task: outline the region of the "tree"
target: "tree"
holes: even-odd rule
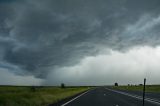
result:
[[[118,86],[118,83],[116,81],[115,86]]]
[[[61,88],[65,88],[65,84],[63,83],[61,83]]]

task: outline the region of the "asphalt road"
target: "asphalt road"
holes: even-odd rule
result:
[[[149,92],[145,92],[147,93],[145,94],[147,98],[150,98],[160,101],[160,93]],[[143,95],[143,92],[139,91],[132,91],[122,90],[118,90],[120,91],[131,94],[140,96]]]
[[[80,95],[79,96],[74,98],[63,104],[60,106],[142,106],[142,99],[140,93],[139,96],[135,93],[135,95],[133,92],[125,91],[127,92],[119,91],[115,90],[106,88],[104,87],[100,87],[102,88],[97,88],[89,91]],[[146,99],[145,104],[145,106],[160,106],[160,103],[157,103],[160,101],[154,101],[154,99],[150,100],[152,99]],[[135,96],[136,95],[138,96]]]

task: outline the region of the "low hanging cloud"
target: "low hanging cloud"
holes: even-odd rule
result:
[[[27,85],[25,86],[30,85],[41,85],[43,81],[44,80],[36,78],[33,76],[20,76],[16,74],[11,73],[10,71],[4,68],[0,68],[0,74],[1,72],[0,77],[0,84],[3,85]]]
[[[66,67],[61,67],[59,68],[55,71],[53,71],[49,74],[45,84],[56,84],[58,85],[63,82],[64,83],[68,85],[101,85],[114,84],[114,82],[118,82],[120,84],[138,84],[143,83],[143,78],[147,78],[147,83],[150,84],[159,84],[159,73],[160,65],[159,67],[160,57],[160,47],[156,47],[154,48],[146,46],[144,47],[137,47],[133,48],[126,52],[122,52],[110,50],[110,53],[101,55],[87,57],[83,59],[80,63],[74,66]]]
[[[74,0],[61,0],[63,1],[55,0],[28,0],[24,1],[16,0],[8,0],[6,1],[2,0],[0,3],[0,23],[0,68],[6,69],[10,73],[22,78],[31,76],[38,80],[40,79],[45,81],[46,80],[48,84],[54,84],[49,82],[48,77],[51,73],[60,73],[64,71],[56,71],[62,69],[65,67],[74,67],[80,64],[84,60],[91,57],[96,58],[103,55],[104,53],[109,56],[111,51],[110,50],[114,51],[116,53],[124,53],[125,56],[129,52],[136,47],[146,47],[153,48],[153,55],[155,48],[159,47],[160,43],[159,31],[160,25],[160,14],[159,10],[160,1],[158,0],[151,1],[141,0],[142,1],[136,0],[133,1],[129,0],[114,1],[112,0],[98,0],[100,1],[92,0],[82,1]],[[53,83],[54,81],[56,85],[60,76],[56,76],[52,74],[54,78]],[[71,76],[74,72],[68,70],[63,73]],[[97,73],[93,69],[93,72],[89,71],[86,71],[86,75],[93,75],[87,73]],[[100,75],[99,77],[95,77],[95,81],[99,79]],[[99,65],[99,68],[103,69],[103,66]],[[125,71],[130,72],[128,69],[124,69]],[[0,73],[4,73],[0,69]],[[111,73],[114,70],[110,70]],[[90,82],[88,78],[88,84]],[[117,71],[118,73],[122,71]],[[135,70],[135,75],[137,72]],[[114,67],[116,66],[110,65]]]

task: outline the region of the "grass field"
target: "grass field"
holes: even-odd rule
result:
[[[143,90],[143,86],[117,86],[119,87],[114,86],[113,88],[118,89],[128,90],[137,91],[142,91]],[[146,92],[159,92],[160,94],[160,85],[146,85]]]
[[[36,89],[35,89],[32,87],[20,87],[4,86],[0,86],[0,106],[48,106],[46,105],[51,104],[61,100],[68,97],[72,96],[76,94],[84,91],[90,88],[87,87],[76,87],[64,88],[64,89],[57,87],[36,87]]]

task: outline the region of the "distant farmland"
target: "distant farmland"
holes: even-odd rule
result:
[[[54,87],[25,87],[7,86],[0,86],[0,106],[45,106],[50,104],[55,103],[63,99],[74,95],[87,90],[90,88],[86,87],[70,87],[66,88]]]
[[[140,86],[117,86],[112,88],[125,90],[138,91],[142,91],[143,90],[143,86],[141,85],[142,86],[138,85]],[[146,85],[146,92],[159,92],[160,94],[160,85]]]

